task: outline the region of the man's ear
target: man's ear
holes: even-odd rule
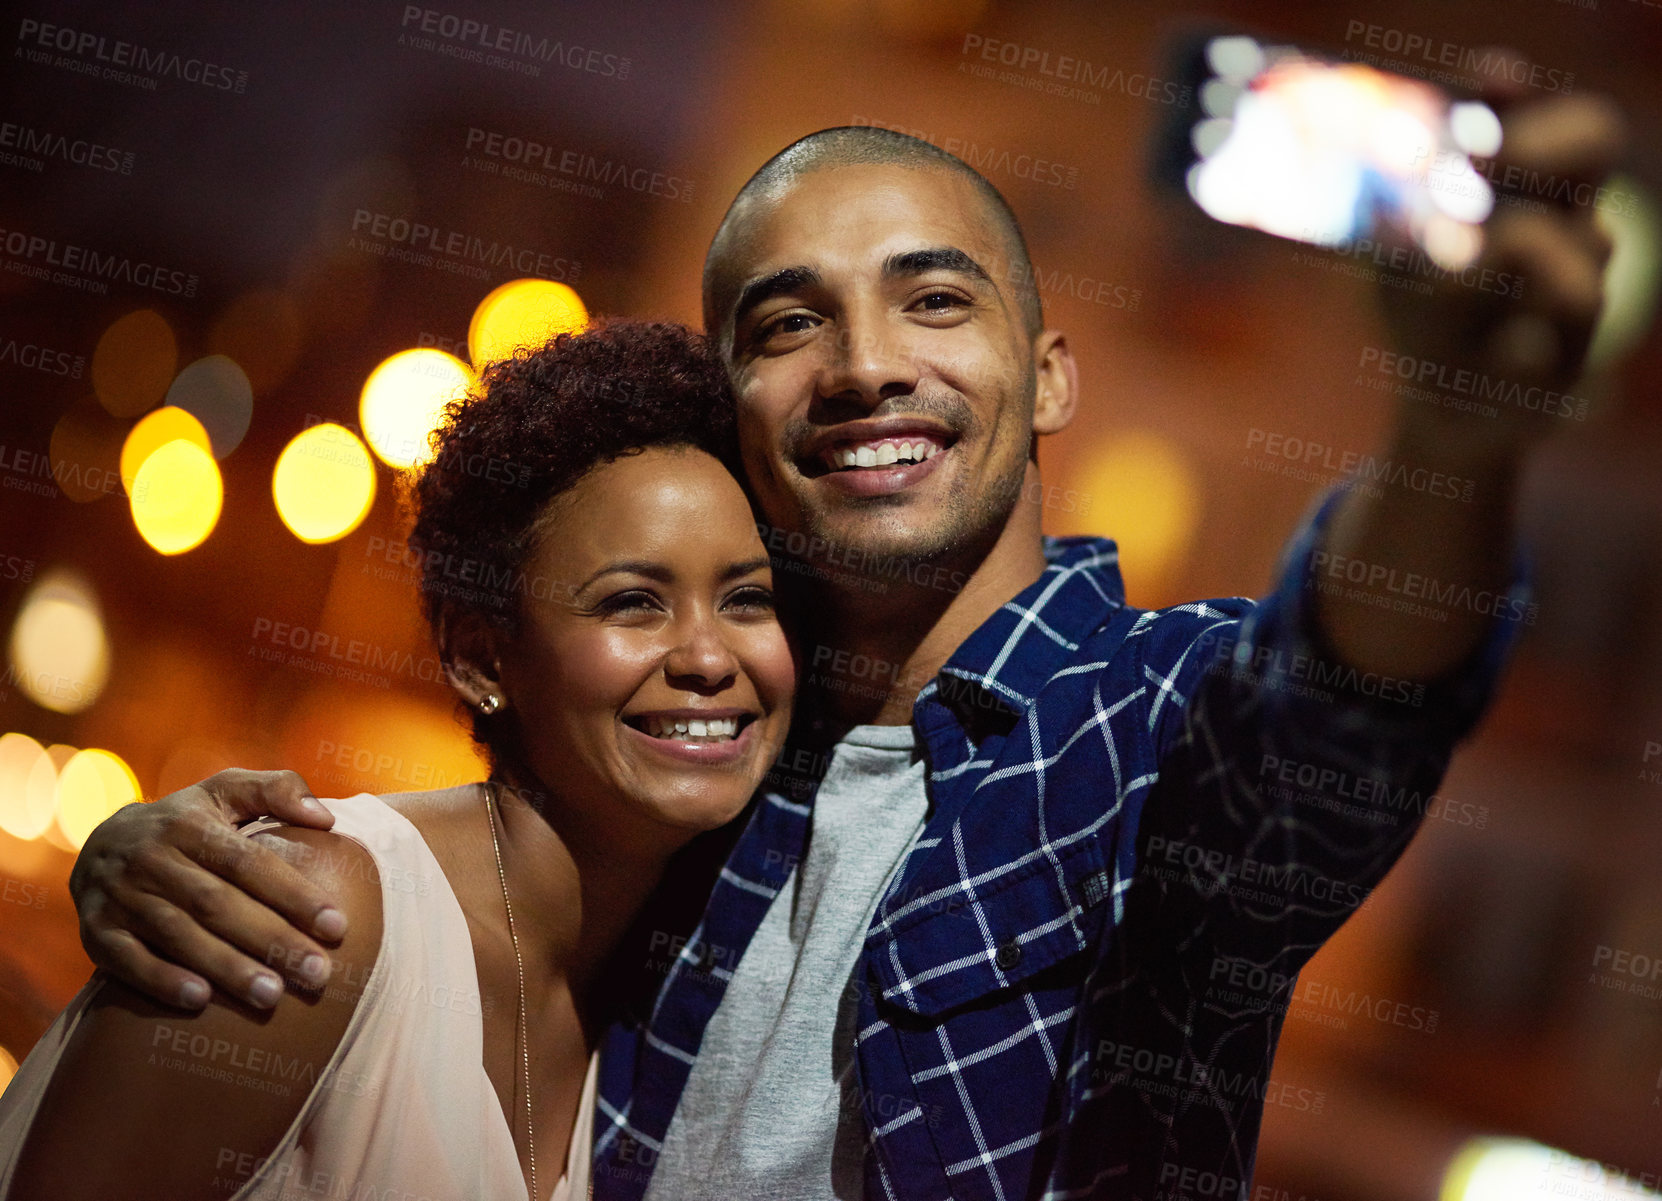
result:
[[[490,714],[506,708],[509,702],[501,679],[501,654],[502,630],[478,612],[447,609],[440,616],[438,635],[440,655],[449,684],[469,707]]]
[[[1036,337],[1034,343],[1034,357],[1036,385],[1033,427],[1035,434],[1053,434],[1063,429],[1071,422],[1077,407],[1078,389],[1077,366],[1062,332],[1055,330],[1045,330]]]

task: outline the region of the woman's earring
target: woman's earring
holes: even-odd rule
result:
[[[487,693],[478,703],[479,710],[487,716],[496,713],[501,706],[503,700],[494,693]]]

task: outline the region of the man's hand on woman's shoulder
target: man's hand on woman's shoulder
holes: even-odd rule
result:
[[[296,772],[230,769],[154,802],[129,804],[93,831],[80,853],[68,883],[79,914],[82,944],[95,965],[160,1004],[191,1010],[205,1006],[213,987],[258,1009],[270,1009],[282,994],[284,974],[299,985],[314,985],[329,978],[330,958],[325,942],[336,942],[346,934],[346,918],[326,887],[293,862],[306,859],[299,843],[284,839],[246,838],[236,824],[267,815],[298,827],[327,830],[335,820]]]

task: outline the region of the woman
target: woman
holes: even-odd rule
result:
[[[334,800],[331,832],[269,827],[255,836],[282,845],[337,896],[350,924],[329,982],[314,994],[289,993],[268,1013],[220,997],[191,1017],[160,1009],[116,981],[93,979],[34,1050],[0,1103],[0,1196],[23,1198],[372,1196],[447,1199],[579,1195],[587,1172],[603,965],[680,847],[738,815],[778,752],[788,726],[794,663],[773,609],[769,562],[734,474],[733,412],[722,367],[698,336],[676,326],[615,323],[491,367],[477,395],[453,404],[414,491],[423,605],[453,686],[493,767],[488,782],[439,791]]]

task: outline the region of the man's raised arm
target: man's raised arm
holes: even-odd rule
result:
[[[290,972],[297,982],[315,987],[329,978],[329,954],[315,938],[338,942],[346,931],[346,920],[327,891],[313,884],[283,857],[287,843],[242,837],[235,824],[268,814],[292,825],[328,830],[334,819],[293,771],[260,772],[230,769],[151,803],[126,805],[91,833],[71,873],[69,887],[78,910],[83,947],[96,966],[161,1004],[199,1010],[208,1003],[211,985],[262,1010],[273,1008],[283,991],[282,977],[267,964],[295,965]]]
[[[1452,671],[1477,648],[1495,615],[1489,600],[1505,596],[1513,574],[1513,510],[1517,480],[1527,452],[1543,437],[1585,415],[1567,394],[1580,372],[1601,305],[1609,239],[1595,222],[1595,205],[1570,203],[1541,212],[1540,205],[1499,207],[1486,226],[1483,256],[1469,271],[1444,278],[1431,298],[1382,288],[1382,299],[1400,358],[1415,376],[1482,381],[1493,415],[1452,410],[1418,398],[1402,400],[1386,459],[1418,476],[1467,481],[1471,495],[1465,504],[1428,489],[1388,486],[1372,495],[1353,490],[1341,501],[1311,566],[1317,622],[1335,657],[1360,670],[1400,679],[1431,680]],[[1568,195],[1592,197],[1625,146],[1621,113],[1602,97],[1561,97],[1505,110],[1502,151],[1491,177],[1565,180]],[[1448,606],[1444,620],[1430,620],[1408,600],[1429,595],[1468,599]],[[1484,278],[1520,280],[1516,298],[1474,285]]]
[[[1496,271],[1524,280],[1521,297],[1501,296],[1451,275],[1429,298],[1381,289],[1401,355],[1507,381],[1492,414],[1447,411],[1417,398],[1404,399],[1390,444],[1391,482],[1371,495],[1343,490],[1293,540],[1277,591],[1242,617],[1201,605],[1180,607],[1144,635],[1145,672],[1163,684],[1150,702],[1161,775],[1138,825],[1140,871],[1163,945],[1185,947],[1203,993],[1211,971],[1239,961],[1285,983],[1376,887],[1432,808],[1452,751],[1479,719],[1529,607],[1516,564],[1512,520],[1515,484],[1528,450],[1564,419],[1562,397],[1579,373],[1601,304],[1608,243],[1587,206],[1541,213],[1503,207],[1491,221],[1477,272]],[[1578,96],[1510,109],[1503,124],[1509,165],[1550,177],[1597,184],[1623,147],[1621,116],[1603,100]],[[1416,488],[1396,482],[1399,467],[1471,482],[1470,500],[1451,499],[1446,488]]]
[[[1161,1174],[1214,1173],[1219,1180],[1249,1181],[1281,1020],[1308,959],[1372,894],[1430,812],[1471,825],[1482,817],[1438,792],[1454,747],[1478,721],[1528,607],[1515,567],[1512,516],[1515,483],[1526,453],[1562,417],[1538,411],[1573,384],[1600,307],[1607,246],[1588,209],[1540,214],[1504,208],[1491,220],[1479,270],[1503,271],[1524,280],[1521,298],[1503,298],[1450,277],[1434,296],[1386,294],[1397,354],[1507,381],[1503,394],[1526,399],[1493,415],[1443,410],[1416,399],[1403,403],[1389,448],[1391,465],[1472,481],[1470,503],[1394,483],[1373,498],[1354,491],[1332,497],[1292,541],[1277,589],[1262,602],[1180,605],[1144,622],[1139,650],[1159,771],[1136,825],[1137,878],[1126,894],[1123,934],[1104,961],[1119,1041],[1178,1065],[1207,1090],[1206,1104],[1145,1094],[1139,1104],[1167,1107],[1159,1117]],[[1597,182],[1621,148],[1621,119],[1602,101],[1576,98],[1508,110],[1503,127],[1510,163],[1548,174]],[[1142,973],[1146,989],[1116,987],[1115,973]]]

